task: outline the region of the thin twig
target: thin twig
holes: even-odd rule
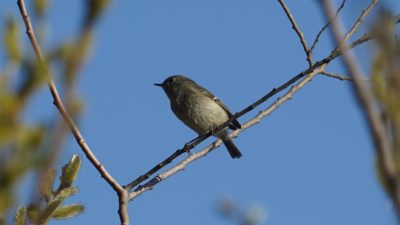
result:
[[[130,190],[145,180],[171,162],[176,158],[182,154],[192,149],[200,143],[212,135],[212,133],[216,133],[223,129],[227,126],[234,120],[251,111],[258,106],[276,94],[280,92],[296,82],[322,65],[327,63],[336,58],[340,54],[334,55],[332,54],[330,58],[327,58],[323,61],[316,62],[313,66],[306,70],[293,77],[282,85],[278,87],[273,89],[265,95],[241,111],[235,114],[227,121],[213,130],[213,132],[208,132],[186,143],[182,148],[177,150],[171,155],[147,172],[128,184],[124,186],[126,189]]]
[[[48,85],[53,99],[53,103],[57,108],[60,113],[71,130],[78,144],[86,156],[108,184],[116,191],[119,196],[126,196],[127,192],[111,175],[101,163],[94,154],[86,143],[81,133],[77,127],[69,114],[66,109],[59,95],[58,91],[50,73],[49,69],[46,62],[39,45],[26,9],[24,0],[18,0],[17,3],[26,28],[26,33],[30,40],[36,56],[40,64],[44,69],[46,73],[48,81]],[[125,225],[129,225],[129,218],[127,214],[127,205],[123,203],[127,201],[120,200],[120,212],[121,224]]]
[[[171,155],[161,162],[159,163],[147,172],[128,184],[124,186],[125,189],[130,190],[145,180],[151,177],[151,175],[152,175],[161,169],[165,166],[170,163],[176,158],[188,150],[183,149],[184,148],[176,150],[172,155]]]
[[[310,52],[313,52],[314,48],[315,48],[317,43],[318,43],[319,39],[322,34],[336,18],[337,18],[341,11],[343,9],[346,2],[346,0],[343,0],[341,4],[336,11],[335,16],[330,19],[329,20],[322,28],[318,33],[311,47]]]
[[[372,100],[373,100],[372,94],[366,89],[362,82],[364,76],[357,60],[350,52],[344,52],[343,57],[343,61],[348,72],[352,75],[354,82],[352,82],[356,96],[360,104],[363,109],[374,141],[377,158],[381,163],[383,170],[382,172],[389,182],[389,193],[396,210],[397,217],[400,221],[400,205],[399,186],[396,174],[396,166],[393,158],[392,147],[385,129],[385,125],[381,119]],[[339,47],[339,51],[343,51],[346,49],[340,48],[341,44],[346,38],[342,39],[343,33],[343,25],[337,21],[334,21],[332,29],[333,35]],[[370,4],[367,9],[363,11],[359,18],[356,22],[353,27],[358,26],[360,22],[368,15],[371,10],[378,2],[378,0],[373,0]],[[332,6],[329,0],[323,0],[323,8],[327,18],[331,18],[333,14]],[[353,29],[348,34],[354,33]]]
[[[73,90],[75,82],[78,72],[81,68],[82,63],[85,61],[87,54],[82,54],[82,48],[80,43],[84,42],[87,37],[93,30],[93,23],[84,23],[78,36],[73,52],[74,56],[65,62],[64,76],[69,78],[64,82],[63,81],[64,87],[60,89],[64,92],[60,94],[65,97],[63,101],[67,110],[71,109],[71,105],[73,100],[74,94]],[[48,155],[46,160],[43,164],[41,171],[38,172],[39,176],[37,188],[38,189],[37,193],[39,194],[39,189],[40,185],[46,177],[47,171],[55,166],[55,164],[61,152],[61,147],[65,141],[68,133],[69,129],[66,125],[62,117],[58,117],[54,127],[54,137],[50,147],[49,148]],[[74,117],[74,112],[71,112],[72,117]]]
[[[139,187],[129,194],[129,199],[132,200],[136,198],[145,192],[150,190],[154,188],[158,183],[179,172],[183,170],[187,165],[200,158],[206,156],[210,152],[218,147],[222,144],[222,140],[218,140],[196,153],[192,154],[183,160],[173,167],[155,177]],[[293,94],[300,90],[302,88],[318,74],[323,71],[325,65],[322,65],[321,67],[305,76],[302,80],[292,87],[283,96],[279,98],[269,106],[265,109],[259,112],[257,116],[251,119],[242,125],[242,129],[237,130],[233,131],[230,135],[231,138],[238,136],[242,132],[251,127],[259,123],[262,119],[270,114],[280,106],[284,103],[292,98]]]
[[[345,81],[350,81],[354,80],[350,77],[342,75],[329,72],[325,71],[322,71],[321,74],[325,75],[325,76],[341,80],[342,81],[347,80]]]
[[[344,36],[342,40],[338,43],[338,45],[334,51],[337,51],[341,49],[347,42],[350,38],[357,30],[362,23],[363,21],[366,17],[371,11],[379,1],[380,0],[373,0],[366,9],[363,10],[361,14],[351,28]]]
[[[86,143],[82,135],[69,114],[66,110],[59,95],[58,91],[53,80],[52,79],[47,66],[39,45],[37,41],[31,24],[30,19],[26,11],[24,0],[18,0],[18,5],[26,27],[26,32],[28,36],[31,41],[32,46],[38,59],[40,64],[45,68],[46,73],[48,76],[48,85],[54,101],[53,103],[57,108],[60,113],[70,128],[77,142],[87,157],[92,163],[99,172],[112,187],[117,190],[122,189],[122,188],[107,171],[105,168],[96,157]]]
[[[311,52],[309,48],[308,47],[307,43],[303,34],[300,30],[290,10],[284,1],[285,0],[278,0],[278,1],[283,9],[289,20],[292,25],[292,27],[298,36],[303,47],[305,54],[306,52],[307,60],[310,68],[313,64],[313,61]]]

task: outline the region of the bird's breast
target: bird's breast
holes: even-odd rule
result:
[[[228,116],[225,110],[218,104],[213,100],[205,96],[186,96],[177,101],[171,101],[171,107],[176,116],[188,126],[199,134],[202,134],[219,125],[220,125],[228,120]]]

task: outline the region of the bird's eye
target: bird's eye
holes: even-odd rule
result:
[[[166,81],[169,83],[172,83],[174,80],[174,78],[170,78]]]

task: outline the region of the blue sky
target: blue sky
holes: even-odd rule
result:
[[[255,1],[221,0],[186,1],[180,0],[156,1],[113,1],[96,27],[96,38],[89,58],[80,75],[78,92],[85,102],[85,110],[79,121],[79,126],[92,150],[117,180],[124,184],[130,182],[197,135],[173,116],[164,92],[151,84],[163,81],[169,75],[184,74],[206,87],[226,103],[233,112],[239,111],[266,93],[306,68],[307,64],[302,47],[277,1]],[[213,152],[130,203],[129,212],[132,224],[233,224],[216,213],[215,206],[219,199],[230,198],[244,208],[256,204],[265,207],[268,217],[265,224],[274,225],[302,224],[313,225],[396,224],[389,201],[376,179],[373,150],[368,131],[348,83],[322,76],[318,76],[288,102],[258,124],[240,135],[235,142],[244,155],[240,160],[231,160],[225,149],[221,148]],[[71,220],[54,222],[50,224],[119,224],[115,192],[106,184],[88,161],[84,159],[82,170],[77,181],[80,192],[73,200],[84,204],[87,208],[84,214]],[[83,6],[79,0],[52,1],[48,17],[49,46],[72,37],[77,34],[79,18]],[[288,5],[310,44],[324,23],[324,18],[316,1],[288,1]],[[33,102],[29,118],[43,118],[57,115],[48,90],[44,89]],[[350,26],[369,1],[348,2],[343,12],[343,18]],[[327,32],[321,39],[314,55],[316,60],[328,54],[334,48]],[[84,157],[71,136],[61,160],[63,164],[73,152]],[[7,13],[19,13],[15,1],[0,1],[1,17]],[[365,71],[369,70],[369,58],[363,53],[370,53],[370,49],[357,49]],[[239,119],[243,123],[254,116],[276,97]],[[331,72],[344,73],[339,60],[328,67]],[[386,1],[396,13],[400,13],[400,2]]]

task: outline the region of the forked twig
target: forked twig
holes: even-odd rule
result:
[[[312,52],[309,48],[307,44],[306,40],[303,34],[297,24],[290,10],[284,1],[285,0],[278,0],[289,20],[292,25],[292,27],[298,36],[303,47],[303,49],[306,54],[307,60],[310,68],[313,65]]]
[[[322,34],[336,18],[337,18],[341,11],[343,9],[346,2],[346,0],[343,0],[341,4],[336,11],[335,15],[331,18],[328,21],[321,29],[318,33],[311,47],[310,51],[313,52],[314,48],[315,48],[317,43],[318,43],[319,39]]]
[[[275,95],[288,87],[292,85],[305,76],[311,73],[321,67],[329,63],[333,60],[342,55],[343,52],[339,51],[332,51],[329,55],[320,61],[316,62],[313,66],[303,71],[296,75],[286,82],[278,87],[273,89],[265,95],[241,111],[237,113],[235,113],[233,117],[223,124],[214,129],[215,133],[222,129],[229,125],[232,121],[249,112]],[[126,189],[130,190],[149,178],[154,174],[174,160],[176,158],[188,150],[192,149],[204,140],[212,135],[209,131],[207,134],[201,135],[195,139],[186,143],[182,148],[177,150],[171,155],[148,171],[136,179],[125,186]],[[351,49],[373,38],[372,34],[367,33],[346,47],[344,47],[344,51]],[[156,178],[153,178],[151,183],[158,183]],[[141,185],[142,187],[148,185]]]
[[[129,199],[132,200],[136,198],[145,192],[153,189],[153,187],[162,181],[184,169],[187,165],[200,158],[203,157],[213,150],[218,147],[222,144],[222,140],[218,140],[196,153],[192,154],[177,164],[177,165],[158,175],[144,184],[135,189],[134,191],[129,194]],[[231,137],[235,137],[239,134],[245,130],[258,123],[265,117],[270,114],[276,109],[284,103],[292,98],[293,94],[300,90],[302,88],[318,74],[324,69],[325,65],[322,66],[306,75],[302,80],[292,87],[291,87],[289,91],[279,98],[273,103],[268,107],[260,112],[259,114],[242,125],[242,129],[237,130],[233,131],[230,135]]]

